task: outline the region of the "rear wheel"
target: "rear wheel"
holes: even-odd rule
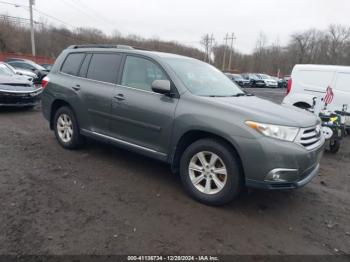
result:
[[[59,108],[56,112],[54,120],[54,129],[56,138],[62,147],[69,149],[77,149],[82,145],[84,141],[84,137],[80,135],[78,123],[75,116],[74,112],[69,107],[66,106]]]
[[[222,205],[231,201],[239,194],[241,187],[241,179],[242,175],[240,170],[238,158],[231,151],[227,145],[217,140],[209,139],[203,139],[195,142],[186,149],[181,158],[180,169],[180,174],[183,185],[191,197],[205,204],[212,205]]]

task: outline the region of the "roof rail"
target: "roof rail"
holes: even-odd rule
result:
[[[125,45],[120,45],[102,44],[85,44],[83,45],[72,45],[68,47],[68,49],[72,49],[87,48],[109,48],[126,49],[135,49],[131,46]]]

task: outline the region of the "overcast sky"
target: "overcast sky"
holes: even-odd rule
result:
[[[237,38],[234,46],[241,51],[247,53],[251,52],[255,46],[256,40],[260,32],[264,32],[269,43],[278,41],[282,44],[288,42],[289,34],[311,28],[324,29],[331,23],[337,23],[350,26],[350,0],[35,0],[35,8],[40,11],[72,26],[77,27],[85,26],[98,28],[109,34],[116,30],[123,34],[134,34],[146,37],[156,37],[166,40],[174,40],[187,45],[199,46],[199,40],[203,34],[212,33],[218,43],[222,43],[226,32],[234,32]],[[18,8],[0,3],[0,13],[28,18],[29,14],[24,8]],[[28,0],[3,0],[7,2],[28,5]],[[61,23],[46,16],[45,20],[56,25]],[[41,14],[34,12],[35,20],[40,21]]]

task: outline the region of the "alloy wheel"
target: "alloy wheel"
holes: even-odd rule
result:
[[[215,194],[221,191],[224,187],[226,183],[227,179],[227,170],[225,165],[223,161],[219,156],[212,152],[206,151],[202,151],[195,154],[190,161],[188,170],[191,181],[195,188],[201,192],[207,194]]]
[[[71,118],[66,114],[61,114],[57,120],[57,132],[59,136],[59,137],[64,143],[68,143],[71,141],[73,134],[73,124]]]

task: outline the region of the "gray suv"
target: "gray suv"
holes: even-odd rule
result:
[[[269,189],[292,189],[305,185],[317,174],[324,143],[319,121],[313,114],[296,109],[281,106],[245,93],[221,72],[209,64],[190,58],[172,54],[131,49],[124,46],[91,46],[72,46],[63,51],[56,61],[50,73],[43,81],[42,107],[43,113],[61,146],[68,149],[75,149],[82,145],[85,137],[101,140],[169,163],[173,172],[179,173],[185,189],[194,198],[209,205],[220,205],[231,201],[244,186]]]

